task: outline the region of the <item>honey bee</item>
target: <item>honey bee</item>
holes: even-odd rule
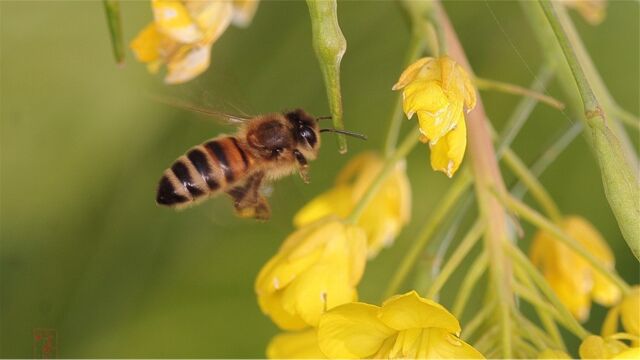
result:
[[[250,118],[224,114],[191,108],[192,110],[225,117],[228,122],[241,123],[235,135],[220,135],[190,149],[186,154],[179,157],[172,166],[164,171],[157,188],[156,202],[160,205],[176,208],[183,208],[222,193],[226,193],[232,198],[236,212],[241,217],[265,220],[270,217],[270,208],[266,199],[260,192],[262,184],[298,172],[305,183],[309,181],[308,175],[309,161],[316,159],[320,145],[320,132],[334,132],[366,139],[364,135],[348,131],[329,128],[321,129],[318,122],[331,117],[315,117],[300,109],[288,112],[268,114]]]

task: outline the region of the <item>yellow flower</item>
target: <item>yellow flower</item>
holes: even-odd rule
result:
[[[320,350],[318,345],[316,328],[297,332],[283,333],[275,336],[270,342],[267,348],[267,358],[274,359],[313,359],[324,358],[324,354]]]
[[[579,12],[582,17],[591,25],[598,25],[604,20],[606,13],[607,0],[566,0],[562,2],[566,6],[574,9]]]
[[[154,21],[142,30],[130,45],[137,59],[141,62],[146,63],[150,72],[156,73],[163,64],[167,65],[166,83],[173,84],[182,83],[190,80],[202,73],[209,67],[211,49],[212,45],[226,29],[230,23],[245,27],[251,20],[258,4],[257,0],[242,0],[228,1],[206,0],[152,0],[151,4],[154,16]]]
[[[358,302],[341,305],[327,312],[321,317],[318,328],[318,343],[322,352],[329,358],[454,358],[479,359],[484,358],[478,351],[458,338],[461,330],[458,320],[442,306],[430,300],[421,298],[414,290],[405,294],[391,297],[380,307]]]
[[[391,245],[403,226],[409,221],[411,208],[411,189],[405,170],[405,162],[398,163],[392,174],[387,178],[360,217],[358,224],[366,232],[368,243],[368,251],[369,257],[375,257],[382,247]],[[338,176],[334,188],[316,197],[312,200],[296,214],[293,221],[296,227],[300,227],[317,220],[330,214],[335,214],[343,218],[348,216],[367,190],[384,165],[383,159],[373,152],[360,154],[351,160]]]
[[[315,327],[322,313],[334,307],[357,299],[356,287],[362,276],[366,260],[366,238],[364,232],[356,226],[345,224],[335,217],[328,217],[297,230],[284,241],[276,255],[269,260],[259,273],[255,286],[260,308],[266,314],[280,327],[287,330],[298,330],[310,325]]]
[[[585,338],[582,342],[579,348],[579,354],[582,359],[640,359],[640,348],[636,347],[631,348],[622,342],[611,337],[605,338],[592,335]]]
[[[577,319],[584,321],[588,318],[592,300],[603,305],[612,305],[617,302],[621,294],[619,288],[598,272],[584,259],[552,235],[544,231],[540,231],[535,235],[530,252],[530,257],[533,263],[540,268],[543,274],[564,305],[568,308]],[[577,241],[603,264],[608,269],[614,272],[614,257],[606,242],[598,231],[586,220],[577,216],[567,216],[561,224],[563,230]]]
[[[640,286],[634,286],[629,293],[623,297],[621,302],[610,310],[603,324],[602,333],[603,336],[609,336],[618,332],[618,322],[620,318],[623,327],[626,333],[636,337],[634,344],[638,345],[640,341]]]
[[[463,158],[466,146],[466,127],[464,115],[464,107],[469,111],[475,107],[476,101],[475,89],[467,73],[462,67],[449,57],[444,56],[439,58],[425,57],[410,65],[401,75],[397,83],[393,86],[393,90],[403,89],[403,109],[409,119],[417,113],[421,132],[423,136],[423,141],[429,142],[431,150],[431,165],[434,170],[443,171],[450,177],[457,171]]]

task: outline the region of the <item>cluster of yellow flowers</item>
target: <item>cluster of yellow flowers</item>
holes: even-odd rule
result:
[[[185,0],[181,1],[169,0],[152,0],[151,4],[153,12],[154,21],[142,30],[132,42],[131,47],[137,59],[141,62],[146,63],[150,72],[157,73],[162,65],[167,65],[166,83],[173,84],[182,83],[190,80],[202,73],[209,67],[211,50],[213,44],[222,34],[231,23],[237,26],[247,26],[251,21],[258,5],[258,0],[239,0],[227,1],[205,0]]]

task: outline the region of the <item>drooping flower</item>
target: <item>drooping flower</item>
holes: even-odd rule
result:
[[[640,286],[634,286],[629,293],[624,296],[619,304],[610,309],[604,322],[602,330],[602,336],[610,336],[618,332],[619,323],[620,321],[625,332],[635,337],[634,345],[640,345]]]
[[[206,0],[152,0],[151,4],[154,16],[154,22],[145,27],[131,43],[131,47],[137,59],[146,64],[151,73],[157,73],[162,65],[167,65],[166,83],[173,84],[183,83],[190,80],[202,73],[209,67],[211,50],[212,45],[222,34],[231,23],[240,26],[246,26],[251,20],[258,4],[258,0],[240,0],[228,1]]]
[[[391,359],[402,358],[456,358],[475,359],[484,358],[479,352],[458,337],[461,330],[458,320],[442,306],[430,300],[421,298],[414,290],[405,294],[391,297],[380,307],[364,303],[357,302],[341,305],[327,312],[321,317],[318,328],[318,343],[321,351],[329,358],[387,358]]]
[[[604,20],[606,13],[607,0],[566,0],[561,3],[566,6],[574,9],[591,25],[598,25]]]
[[[622,342],[611,337],[602,338],[604,337],[591,335],[585,338],[582,342],[579,348],[579,352],[581,359],[640,359],[640,347],[630,347]]]
[[[583,258],[564,244],[553,235],[545,231],[540,231],[535,235],[530,252],[530,257],[533,263],[540,268],[544,276],[561,301],[579,321],[585,321],[589,315],[592,300],[603,305],[609,306],[617,303],[621,294],[619,288],[595,269]],[[563,220],[561,227],[566,234],[574,238],[609,270],[614,271],[615,260],[611,251],[606,242],[598,231],[586,220],[578,216],[568,216]]]
[[[336,306],[357,300],[356,286],[362,277],[366,261],[366,237],[363,230],[356,226],[345,224],[336,217],[327,217],[297,230],[284,241],[276,255],[269,260],[259,273],[255,286],[260,308],[266,314],[280,327],[287,330],[298,330],[310,326],[316,326],[322,313]]]
[[[318,346],[317,336],[317,332],[315,328],[296,332],[292,332],[279,334],[272,338],[267,348],[267,358],[274,359],[315,359],[324,358],[324,354],[320,350]]]
[[[358,224],[365,231],[367,236],[369,257],[375,257],[382,247],[391,245],[403,226],[409,221],[411,208],[411,190],[405,169],[405,161],[400,161],[392,174],[387,178],[361,215]],[[384,166],[383,158],[372,152],[367,152],[359,155],[349,162],[339,175],[333,188],[319,195],[298,211],[294,218],[295,227],[301,227],[328,215],[334,214],[344,218],[349,215]]]
[[[403,109],[409,119],[417,113],[423,141],[428,142],[431,149],[431,164],[433,169],[444,172],[447,176],[452,177],[459,167],[462,161],[466,147],[466,126],[464,114],[464,109],[470,111],[475,107],[476,101],[475,89],[468,74],[462,67],[449,57],[445,56],[439,58],[425,57],[410,65],[401,75],[397,83],[393,86],[393,90],[403,89]]]

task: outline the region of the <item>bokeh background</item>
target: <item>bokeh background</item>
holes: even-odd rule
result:
[[[339,18],[349,46],[341,69],[347,128],[367,133],[369,142],[351,141],[349,155],[338,155],[334,140],[326,135],[319,159],[312,164],[310,186],[294,176],[277,182],[271,199],[273,218],[265,223],[234,218],[230,201],[222,197],[180,213],[157,207],[154,202],[156,183],[163,169],[188,148],[219,133],[232,131],[194,114],[150,100],[149,95],[168,95],[227,111],[238,108],[252,114],[302,107],[319,116],[329,113],[321,76],[311,45],[308,12],[302,1],[263,1],[249,29],[230,28],[213,47],[212,65],[204,75],[184,85],[169,87],[134,60],[129,51],[125,67],[119,69],[114,62],[101,2],[54,1],[0,2],[1,199],[0,208],[0,357],[32,357],[33,328],[56,329],[59,357],[263,357],[267,342],[278,330],[258,309],[252,285],[257,273],[292,229],[291,216],[308,200],[331,185],[338,170],[355,153],[381,147],[395,95],[389,90],[402,69],[409,34],[402,12],[395,2],[340,1]],[[445,3],[478,75],[528,86],[543,58],[517,2],[461,2]],[[578,138],[540,178],[565,212],[586,216],[605,234],[618,259],[617,269],[629,283],[638,283],[638,265],[627,250],[603,194],[598,169],[584,139]],[[593,28],[572,12],[574,21],[613,96],[627,110],[639,114],[639,4],[632,1],[610,1],[605,22]],[[416,148],[407,161],[414,193],[413,218],[394,246],[369,263],[360,290],[362,300],[378,303],[393,269],[450,182],[444,175],[430,171],[427,148]],[[545,144],[572,120],[555,110],[539,105],[513,146],[523,159],[530,162],[542,152]],[[125,39],[130,40],[152,18],[148,1],[122,2]],[[510,95],[486,92],[482,96],[494,125],[500,129],[519,99]],[[604,311],[597,307],[589,323],[600,324]],[[456,293],[444,291],[442,301],[449,306]],[[555,83],[547,92],[563,100]],[[527,248],[532,228],[527,226],[523,246]],[[631,132],[637,147],[639,134]],[[465,276],[462,268],[453,280]]]

